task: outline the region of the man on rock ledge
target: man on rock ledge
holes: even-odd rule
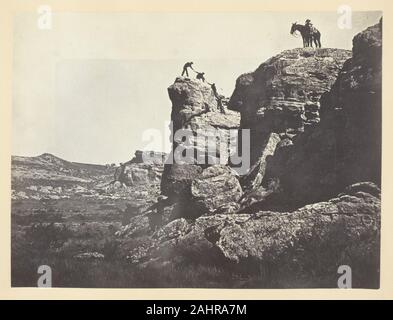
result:
[[[209,82],[209,84],[211,87],[214,95],[217,101],[218,106],[221,113],[225,114],[225,110],[222,101],[222,96],[219,95],[216,87],[215,83],[210,84]]]
[[[193,64],[193,62],[188,62],[183,66],[183,70],[181,76],[187,75],[185,76],[189,77],[188,68],[190,68],[195,71],[192,66]]]

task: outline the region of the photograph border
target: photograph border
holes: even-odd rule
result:
[[[392,38],[389,33],[392,28],[393,4],[391,0],[339,0],[299,0],[295,2],[290,0],[259,1],[245,0],[241,1],[225,0],[178,0],[174,1],[152,0],[137,1],[133,0],[82,0],[4,0],[0,14],[0,47],[2,48],[0,56],[0,138],[1,142],[0,165],[0,299],[133,299],[142,300],[163,299],[167,300],[208,299],[224,300],[239,299],[257,300],[262,299],[393,299],[393,293],[393,199],[392,195],[393,187],[392,172],[393,154],[390,141],[393,134],[393,116],[391,87],[393,83],[393,72],[392,63],[393,51]],[[206,289],[100,289],[54,288],[11,288],[11,150],[13,55],[13,17],[20,12],[36,12],[38,7],[43,4],[51,6],[54,12],[206,12],[250,12],[273,11],[336,11],[340,5],[350,5],[354,11],[383,11],[383,17],[383,38],[383,57],[382,108],[383,112],[382,123],[382,188],[380,289]]]

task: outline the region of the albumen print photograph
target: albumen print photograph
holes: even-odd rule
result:
[[[42,5],[35,11],[18,12],[13,20],[11,203],[11,287],[126,288],[282,288],[357,288],[378,289],[380,285],[381,142],[382,118],[382,11],[355,11],[345,5],[328,12],[100,12],[56,11],[49,5]]]

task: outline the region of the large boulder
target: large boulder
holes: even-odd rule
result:
[[[263,211],[252,216],[246,215],[240,215],[227,220],[225,224],[216,225],[209,230],[209,238],[218,246],[225,257],[236,262],[251,257],[263,260],[277,257],[296,242],[298,238],[316,233],[320,235],[328,231],[329,227],[338,223],[346,226],[347,235],[353,239],[359,239],[359,235],[366,232],[379,230],[380,216],[380,197],[365,192],[360,191],[350,194],[344,193],[328,201],[307,205],[291,213],[282,213]]]
[[[194,179],[200,176],[203,170],[201,166],[196,165],[176,164],[170,165],[165,165],[164,172],[161,182],[161,192],[166,195],[172,198],[186,198],[190,196],[191,192],[191,184]]]
[[[238,202],[242,195],[242,189],[235,172],[227,166],[216,165],[205,169],[200,176],[193,180],[191,186],[191,196],[193,204],[198,208],[201,213],[212,213],[222,206],[232,202]]]

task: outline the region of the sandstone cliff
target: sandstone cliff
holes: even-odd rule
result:
[[[208,212],[212,212],[229,201],[236,201],[240,198],[242,191],[234,171],[224,167],[226,163],[225,158],[232,152],[227,145],[231,138],[230,129],[239,129],[240,115],[236,112],[227,110],[223,114],[219,109],[211,86],[201,81],[182,77],[178,77],[168,89],[169,96],[172,102],[172,108],[171,119],[173,124],[172,151],[169,157],[171,161],[176,154],[176,148],[180,147],[190,153],[190,157],[183,163],[177,162],[166,164],[161,183],[161,190],[163,194],[170,197],[179,202],[186,201],[184,208],[185,216],[196,216]],[[186,141],[177,138],[175,133],[180,129],[190,134]],[[208,144],[211,139],[220,141],[214,150],[208,149]],[[219,180],[223,183],[205,183],[209,180]],[[198,158],[198,151],[207,156],[202,159]],[[223,192],[217,193],[218,189]]]
[[[322,94],[329,91],[345,61],[351,56],[351,51],[327,48],[315,50],[311,48],[289,50],[285,51],[270,59],[258,67],[254,72],[245,74],[239,77],[236,82],[236,88],[229,101],[229,108],[241,112],[241,129],[251,129],[251,163],[253,167],[248,176],[244,177],[242,184],[246,189],[254,189],[260,186],[265,170],[266,155],[272,155],[278,144],[291,145],[296,135],[320,123],[320,104],[319,100]]]
[[[228,138],[228,130],[235,128],[251,130],[251,168],[246,175],[239,177],[228,164],[166,164],[161,184],[161,192],[172,199],[172,205],[165,208],[161,225],[153,230],[147,217],[137,219],[117,233],[126,240],[122,248],[126,257],[133,263],[143,266],[155,265],[162,266],[168,263],[187,265],[191,263],[226,266],[238,266],[242,270],[253,268],[266,271],[269,278],[274,271],[284,278],[283,283],[297,286],[304,278],[311,279],[311,286],[336,287],[337,266],[347,264],[357,269],[356,286],[378,288],[379,278],[380,183],[381,132],[381,25],[377,24],[354,37],[352,52],[338,49],[301,49],[287,50],[263,63],[257,70],[239,77],[226,114],[221,114],[209,86],[201,82],[179,77],[168,90],[172,105],[172,119],[175,129],[186,129],[195,133],[200,129],[206,133],[212,128],[222,130],[224,137]],[[173,147],[183,145],[184,149],[195,149],[195,144],[188,144],[183,141],[173,141]],[[273,283],[266,286],[281,287],[281,283]],[[195,151],[191,159],[197,159]]]
[[[277,197],[276,202],[288,201],[301,205],[307,203],[329,199],[348,185],[360,181],[370,181],[380,185],[381,171],[381,107],[382,62],[381,23],[369,28],[355,37],[353,41],[353,57],[346,61],[330,91],[323,95],[321,99],[321,124],[298,136],[294,141],[293,145],[283,146],[268,160],[267,172],[263,183],[266,188],[273,182],[279,186],[281,196]]]

